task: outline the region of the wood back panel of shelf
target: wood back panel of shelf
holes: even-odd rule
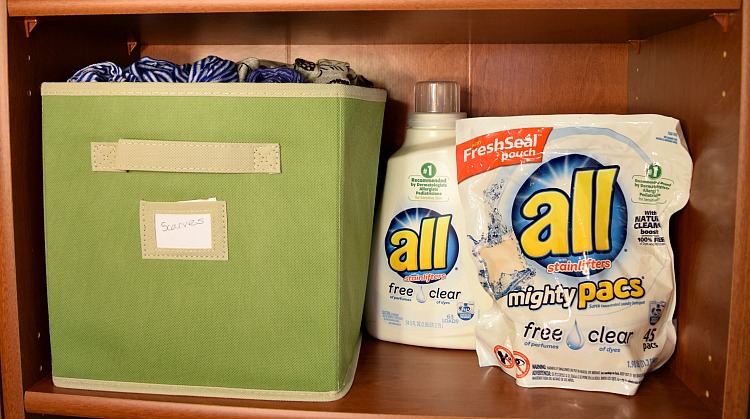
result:
[[[627,44],[540,44],[468,45],[464,44],[374,45],[292,45],[288,46],[220,45],[213,46],[145,45],[141,54],[182,63],[192,62],[210,54],[217,54],[227,59],[238,60],[251,56],[290,62],[299,57],[314,61],[321,58],[346,60],[358,74],[363,75],[388,92],[381,157],[385,159],[401,145],[404,135],[407,114],[413,110],[413,86],[419,80],[450,80],[459,82],[462,90],[462,109],[471,116],[501,116],[531,114],[580,113],[625,113],[627,106]]]

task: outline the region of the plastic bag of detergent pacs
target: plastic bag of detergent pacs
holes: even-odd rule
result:
[[[559,115],[465,119],[457,122],[457,175],[467,228],[466,244],[471,248],[479,280],[495,301],[491,312],[483,313],[477,324],[477,351],[481,366],[496,365],[514,378],[523,387],[559,387],[633,395],[646,374],[664,364],[674,351],[676,334],[672,319],[675,303],[675,279],[669,233],[669,217],[688,202],[692,165],[678,120],[658,115]]]

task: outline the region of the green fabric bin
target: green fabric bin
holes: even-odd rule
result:
[[[341,398],[351,387],[359,352],[361,318],[366,284],[385,91],[344,85],[217,83],[46,83],[42,85],[45,243],[53,382],[56,386],[81,389],[262,399],[323,401]]]

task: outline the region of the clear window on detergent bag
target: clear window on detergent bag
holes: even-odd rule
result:
[[[664,364],[675,350],[676,332],[672,320],[675,304],[675,278],[669,232],[669,217],[688,202],[692,165],[678,120],[658,115],[561,115],[541,116],[472,118],[458,121],[456,154],[459,189],[466,217],[466,245],[470,248],[481,285],[494,299],[493,309],[482,314],[477,326],[477,350],[481,366],[498,366],[524,387],[558,387],[633,395],[646,374]]]

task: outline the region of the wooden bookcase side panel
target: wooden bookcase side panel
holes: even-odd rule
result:
[[[750,182],[750,6],[743,9],[741,16],[743,22],[740,71],[741,75],[739,145],[737,213],[735,231],[734,264],[734,280],[731,295],[730,327],[727,354],[728,371],[725,385],[723,413],[724,417],[748,417],[750,389],[750,306],[747,302],[750,298],[750,258],[750,195],[747,191],[747,186]]]
[[[8,295],[17,303],[18,330],[8,332],[8,336],[16,341],[18,353],[14,363],[6,368],[10,376],[5,379],[5,391],[13,395],[13,400],[6,404],[11,418],[23,413],[22,392],[51,372],[47,310],[44,250],[42,180],[41,126],[41,83],[50,80],[63,81],[77,69],[96,61],[111,60],[124,64],[135,57],[128,57],[124,41],[128,34],[118,30],[113,19],[105,19],[100,29],[94,33],[87,30],[80,31],[74,21],[55,20],[34,29],[32,36],[26,38],[23,19],[11,17],[8,21],[8,82],[10,143],[7,157],[10,161],[13,184],[9,202],[13,211],[12,227],[13,231],[14,253],[4,248],[3,260],[14,260],[15,270],[4,280],[13,283],[10,288],[16,290],[16,295]],[[106,20],[112,21],[108,26]]]
[[[9,68],[8,45],[8,25],[6,3],[0,4],[0,198],[0,247],[2,251],[0,257],[0,316],[0,377],[2,381],[3,393],[2,412],[10,417],[19,417],[23,415],[23,388],[21,377],[21,354],[18,333],[18,312],[16,294],[16,281],[13,209],[11,175],[11,143],[9,91],[10,87],[8,79]]]
[[[4,417],[5,408],[23,408],[22,401],[22,390],[20,386],[13,392],[8,390],[8,384],[2,385],[6,380],[10,382],[11,373],[18,373],[12,366],[17,364],[20,357],[16,336],[16,321],[10,321],[16,317],[16,305],[12,299],[14,290],[11,286],[15,270],[13,261],[7,257],[14,252],[12,233],[11,185],[8,181],[11,172],[9,156],[10,143],[9,116],[8,112],[9,106],[8,96],[4,93],[9,90],[8,77],[8,40],[7,3],[3,1],[0,5],[0,253],[0,417]],[[4,401],[6,395],[11,399],[10,404]]]
[[[629,64],[629,113],[664,113],[680,120],[694,163],[690,202],[673,219],[671,225],[678,293],[677,312],[678,346],[668,367],[716,412],[722,411],[726,375],[733,367],[727,363],[730,303],[733,277],[733,259],[735,244],[743,240],[734,236],[736,220],[740,89],[741,23],[737,18],[725,34],[717,23],[710,20],[651,38],[642,44],[639,53],[631,49]]]
[[[2,383],[2,363],[0,359],[0,419],[4,419],[5,415],[4,414],[4,409]]]
[[[14,289],[11,289],[11,282],[15,283],[14,275],[15,271],[13,260],[8,257],[14,253],[14,248],[12,234],[11,185],[8,181],[11,172],[9,154],[10,142],[9,119],[9,106],[7,93],[9,89],[8,80],[7,2],[0,2],[0,183],[0,362],[0,390],[4,387],[5,391],[0,391],[0,417],[4,417],[5,408],[23,409],[21,385],[14,388],[15,393],[8,390],[8,384],[3,385],[4,381],[10,382],[11,373],[16,374],[21,373],[11,366],[17,365],[20,357],[17,341],[16,321],[10,321],[16,317],[17,310],[13,299]],[[5,395],[9,396],[10,403],[4,401]]]
[[[47,336],[47,316],[43,309],[46,305],[45,277],[42,204],[41,141],[41,107],[39,101],[39,88],[34,81],[35,76],[41,72],[35,65],[46,65],[46,57],[36,63],[37,55],[33,49],[34,40],[25,38],[23,20],[11,19],[9,23],[9,49],[8,56],[10,64],[9,76],[10,118],[11,146],[10,151],[13,185],[12,197],[14,220],[15,269],[18,315],[18,338],[20,343],[21,377],[24,388],[50,371],[48,343],[36,336]]]

